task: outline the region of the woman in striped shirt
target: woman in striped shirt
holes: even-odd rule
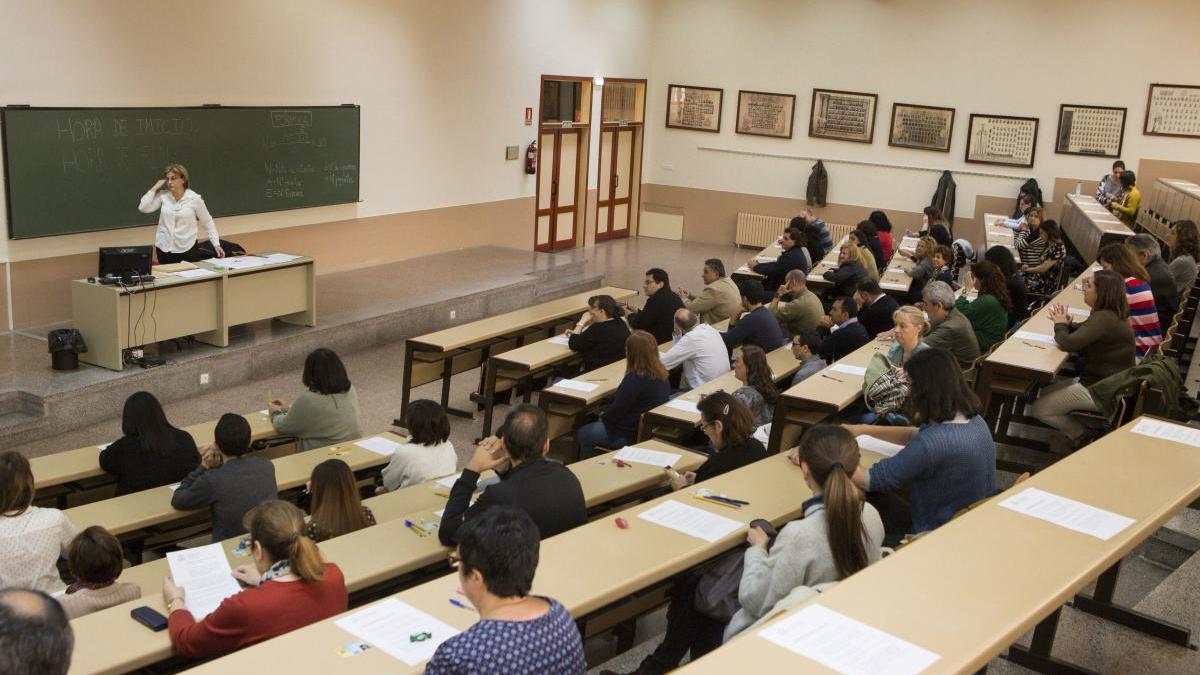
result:
[[[1098,261],[1103,268],[1118,273],[1125,279],[1126,289],[1130,312],[1129,320],[1134,333],[1138,359],[1159,347],[1163,340],[1163,335],[1149,282],[1149,274],[1130,249],[1123,244],[1114,243],[1105,246],[1099,251]]]
[[[1025,213],[1025,220],[1020,226],[1015,234],[1015,245],[1021,260],[1028,293],[1050,296],[1058,290],[1059,269],[1066,256],[1066,250],[1058,227],[1054,220],[1044,220],[1044,210],[1040,208],[1033,208]]]

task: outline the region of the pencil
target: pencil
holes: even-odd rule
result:
[[[739,506],[732,504],[720,501],[714,500],[704,496],[700,495],[694,495],[694,498],[698,500],[704,501],[707,503],[719,505],[736,510],[741,508]]]
[[[829,375],[821,372],[821,376],[828,379],[833,380],[840,383],[844,382],[844,381],[838,378]]]
[[[1023,340],[1022,343],[1028,346],[1044,350],[1046,349],[1046,347],[1032,343]]]

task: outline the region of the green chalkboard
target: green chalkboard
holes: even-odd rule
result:
[[[9,238],[27,238],[146,225],[157,222],[157,214],[140,214],[136,204],[169,163],[177,162],[189,169],[191,188],[201,194],[214,217],[284,210],[357,201],[359,197],[360,111],[358,106],[304,107],[75,108],[36,108],[12,106],[0,110],[3,134]]]

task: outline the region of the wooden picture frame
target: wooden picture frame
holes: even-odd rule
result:
[[[1189,138],[1200,138],[1200,85],[1188,85],[1153,83],[1149,87],[1143,133],[1149,135]]]
[[[718,88],[673,84],[669,84],[665,126],[671,128],[716,133],[720,132],[723,98],[723,89]]]
[[[739,90],[736,118],[735,132],[741,134],[765,136],[777,138],[791,139],[793,135],[796,95],[788,94]]]
[[[889,146],[948,153],[951,145],[956,110],[952,108],[894,102],[889,129]]]
[[[1127,108],[1071,104],[1061,104],[1058,119],[1055,148],[1055,153],[1099,157],[1120,158],[1123,144],[1123,137],[1127,115]]]
[[[871,144],[873,142],[878,94],[814,88],[810,113],[810,123],[808,135],[811,137]]]
[[[986,164],[1030,168],[1034,166],[1039,118],[971,113],[969,121],[965,161],[969,163]]]

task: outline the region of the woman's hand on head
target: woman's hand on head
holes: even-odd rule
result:
[[[165,186],[166,182],[165,177],[156,181],[150,190],[156,191],[161,189]]]

